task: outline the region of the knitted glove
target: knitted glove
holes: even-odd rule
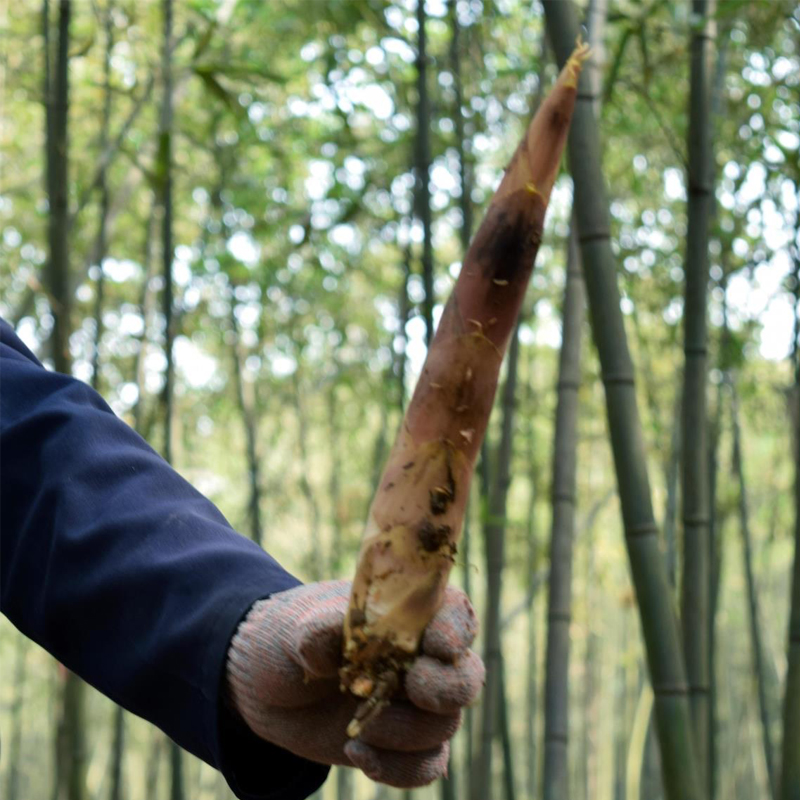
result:
[[[354,766],[363,770],[370,779],[404,789],[425,785],[446,773],[450,739],[460,725],[461,709],[474,700],[483,682],[484,668],[481,659],[469,649],[477,630],[475,613],[465,594],[456,588],[448,588],[443,606],[425,631],[420,654],[406,674],[404,690],[352,741],[345,732],[361,700],[339,689],[338,670],[341,665],[342,631],[350,593],[350,581],[330,581],[300,586],[255,603],[232,639],[227,660],[227,699],[252,730],[262,738],[307,759],[326,764]]]

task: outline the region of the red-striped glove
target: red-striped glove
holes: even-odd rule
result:
[[[349,580],[310,584],[289,590],[255,603],[232,640],[227,661],[228,697],[234,708],[257,735],[300,756],[325,764],[354,766],[363,770],[370,779],[405,789],[422,786],[445,774],[449,750],[449,741],[460,725],[461,709],[474,701],[485,677],[483,662],[470,648],[477,629],[476,615],[466,595],[455,587],[448,588],[443,606],[425,631],[420,655],[406,674],[404,691],[374,720],[367,724],[358,739],[349,740],[345,732],[360,700],[339,690],[338,670],[341,665],[342,632],[351,586]]]

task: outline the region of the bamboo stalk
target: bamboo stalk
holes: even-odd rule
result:
[[[711,137],[711,99],[712,67],[710,61],[716,29],[714,18],[716,0],[692,0],[692,12],[696,22],[693,26],[690,45],[691,55],[688,148],[688,223],[685,263],[684,344],[685,361],[682,409],[681,483],[683,535],[683,579],[681,585],[681,622],[695,735],[694,741],[701,778],[708,786],[710,714],[709,706],[710,658],[708,642],[710,573],[706,390],[707,364],[706,299],[709,267],[708,262],[709,224],[713,201],[713,179]]]
[[[503,750],[506,794],[513,793],[513,779],[511,775],[510,750],[506,742],[507,710],[501,707],[506,701],[505,694],[502,649],[501,612],[502,576],[505,560],[507,497],[511,481],[511,463],[513,448],[514,409],[519,359],[519,330],[517,326],[510,345],[507,372],[502,395],[502,425],[492,471],[488,467],[488,459],[482,455],[482,465],[486,467],[486,479],[482,482],[485,504],[484,535],[487,585],[484,627],[484,660],[486,667],[486,677],[482,708],[481,733],[481,745],[475,770],[473,797],[479,798],[490,796],[491,788],[493,746],[499,725]]]
[[[467,162],[467,151],[468,147],[463,109],[464,97],[461,64],[462,37],[456,0],[448,0],[448,16],[451,32],[449,53],[451,70],[453,77],[454,100],[452,113],[455,125],[456,149],[458,157],[460,190],[459,207],[461,214],[459,237],[462,258],[466,255],[471,240],[473,213],[472,209],[470,173]],[[466,744],[464,751],[464,779],[462,791],[465,797],[470,797],[473,768],[473,753],[474,709],[470,707],[464,711],[464,733]],[[470,543],[470,508],[468,500],[461,546],[462,556],[464,564],[463,587],[466,594],[470,597]],[[443,782],[442,791],[442,800],[454,800],[454,779]]]
[[[567,759],[569,686],[568,681],[570,640],[573,544],[575,515],[578,397],[580,370],[581,337],[584,320],[585,297],[576,236],[570,236],[563,310],[562,343],[559,360],[558,387],[553,454],[552,517],[550,552],[550,576],[548,588],[547,633],[545,679],[545,713],[543,797],[548,800],[566,797],[568,791],[568,763]]]
[[[628,347],[616,277],[616,262],[610,244],[609,207],[602,173],[599,135],[587,85],[582,80],[569,141],[570,166],[575,184],[575,203],[593,336],[600,357],[611,440],[625,530],[625,539],[640,613],[655,700],[656,722],[661,745],[665,787],[669,800],[699,800],[703,794],[695,758],[686,676],[677,619],[672,605],[671,588],[658,540],[658,530],[654,517],[642,432],[634,383],[634,370]],[[578,28],[575,6],[567,0],[546,0],[544,4],[548,32],[559,62],[565,62]]]
[[[575,527],[579,394],[581,375],[582,340],[586,314],[585,289],[580,260],[577,225],[573,214],[567,252],[566,277],[562,310],[562,342],[559,358],[552,472],[552,512],[550,554],[551,566],[548,597],[545,687],[544,756],[543,796],[547,800],[557,800],[568,794],[569,673],[573,546]],[[592,0],[588,9],[589,41],[594,53],[586,77],[596,98],[600,96],[603,41],[607,5],[605,0]]]
[[[71,369],[70,340],[72,299],[70,279],[68,191],[69,187],[69,52],[71,17],[71,0],[58,0],[58,34],[53,74],[50,73],[49,33],[45,37],[46,59],[45,92],[46,114],[46,181],[49,207],[48,222],[48,258],[45,269],[45,286],[53,317],[52,340],[53,365],[57,372],[69,374]],[[48,6],[45,2],[43,15],[45,30],[49,31]]]
[[[434,304],[434,275],[432,233],[432,220],[429,185],[431,160],[430,135],[431,118],[427,76],[428,58],[426,52],[426,17],[424,0],[417,0],[416,16],[418,29],[418,49],[416,62],[417,72],[417,128],[415,140],[415,190],[416,212],[423,230],[422,275],[425,295],[423,303],[423,315],[426,326],[426,343],[429,347],[434,334],[433,312]]]
[[[91,386],[96,391],[100,391],[100,354],[103,331],[102,315],[103,311],[105,283],[103,265],[108,250],[108,220],[110,200],[107,173],[105,168],[100,172],[99,185],[101,198],[99,211],[98,228],[95,247],[98,272],[94,314],[95,322],[94,339],[92,353],[92,365]],[[104,86],[103,109],[100,139],[100,149],[102,153],[107,148],[112,108],[111,59],[114,42],[111,3],[104,13],[105,48],[104,59]]]
[[[5,785],[6,791],[5,796],[7,800],[19,800],[21,754],[22,750],[24,697],[26,676],[26,658],[29,640],[20,634],[17,638],[13,683],[12,700],[9,712],[10,722],[10,732],[8,740],[8,762]]]
[[[766,671],[764,663],[764,653],[761,635],[759,607],[753,563],[748,496],[743,463],[738,398],[735,386],[730,382],[731,400],[731,421],[733,433],[733,445],[732,465],[739,487],[739,511],[748,602],[748,614],[753,661],[753,667],[759,705],[762,740],[768,781],[771,797],[777,797],[777,790],[773,747],[766,690]]]
[[[800,358],[800,282],[800,251],[795,250],[795,323],[792,353],[795,380],[789,396],[789,412],[792,435],[790,439],[793,451],[795,472],[794,491],[795,516],[794,537],[794,555],[788,636],[788,659],[783,710],[782,769],[780,795],[781,800],[800,800]],[[797,211],[795,232],[800,232],[800,210]]]

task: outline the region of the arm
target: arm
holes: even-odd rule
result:
[[[323,782],[328,769],[258,739],[220,701],[228,646],[237,626],[255,601],[299,584],[259,547],[232,530],[215,506],[180,477],[87,386],[69,377],[45,371],[5,322],[0,321],[0,608],[19,629],[96,688],[126,708],[156,724],[183,747],[222,771],[239,797],[285,799],[304,798]]]

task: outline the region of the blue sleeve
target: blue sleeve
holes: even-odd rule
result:
[[[300,800],[315,791],[327,776],[327,767],[303,760],[257,738],[220,701],[227,649],[236,627],[254,601],[300,583],[253,543],[233,530],[215,506],[178,475],[83,382],[45,370],[4,321],[0,322],[0,609],[26,635],[40,644],[70,669],[125,708],[157,725],[182,747],[222,771],[237,796],[249,800]]]

